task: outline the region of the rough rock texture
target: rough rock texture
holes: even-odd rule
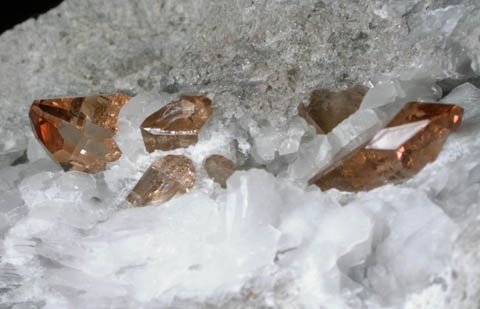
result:
[[[407,100],[440,100],[443,90],[451,92],[450,100],[475,105],[479,69],[478,48],[478,1],[435,0],[383,1],[254,0],[250,1],[164,0],[66,1],[57,8],[0,35],[0,94],[3,111],[0,131],[0,303],[5,307],[50,308],[215,307],[336,308],[473,308],[478,306],[478,240],[480,132],[477,109],[465,109],[465,120],[459,130],[450,136],[435,162],[401,185],[387,185],[359,195],[307,187],[306,181],[338,155],[367,141]],[[29,127],[28,109],[33,99],[124,92],[134,97],[120,112],[116,141],[123,155],[100,174],[65,173],[55,166],[36,142]],[[145,117],[182,95],[201,95],[211,97],[216,112],[200,131],[197,145],[168,152],[146,153],[139,128]],[[160,207],[129,208],[125,198],[149,165],[168,153],[189,156],[197,172],[197,182],[189,193],[174,198]],[[343,90],[358,84],[371,87],[358,110],[326,135],[316,135],[315,130],[296,114],[299,103],[307,104],[313,89]],[[201,164],[213,153],[232,159],[237,166],[263,168],[233,173],[226,190],[213,186]],[[473,85],[453,89],[467,79]]]

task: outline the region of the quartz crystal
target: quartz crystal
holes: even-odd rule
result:
[[[341,122],[355,112],[359,107],[368,89],[360,85],[358,85],[353,88],[338,92],[333,92],[327,89],[322,89],[313,91],[310,98],[310,103],[307,107],[302,104],[299,107],[299,115],[306,119],[306,121],[315,127],[318,133],[328,133]]]
[[[209,177],[211,178],[223,188],[226,188],[226,182],[229,177],[233,174],[235,170],[235,166],[234,162],[220,155],[214,154],[205,160],[205,168]]]
[[[106,169],[106,163],[120,159],[121,152],[113,138],[117,130],[117,120],[120,109],[131,99],[127,94],[117,94],[81,97],[35,100],[32,105],[29,114],[34,133],[38,139],[65,171],[75,170],[90,173],[95,173]]]
[[[369,190],[389,182],[397,182],[415,175],[427,164],[434,161],[439,153],[450,131],[456,128],[460,124],[464,109],[456,105],[425,103],[408,103],[385,128],[376,133],[373,138],[344,160],[325,171],[312,178],[309,182],[316,184],[323,190],[334,188],[345,191],[354,191]]]
[[[197,143],[199,131],[213,112],[211,100],[204,96],[181,96],[180,100],[172,102],[162,108],[145,119],[141,126],[141,131],[147,152],[152,152],[157,149],[165,151],[183,147],[185,148],[189,146]]]
[[[182,155],[167,155],[154,163],[150,166],[138,182],[128,197],[127,200],[136,206],[143,206],[151,204],[159,204],[170,200],[174,195],[185,193],[192,188],[195,182],[195,170],[191,160]]]

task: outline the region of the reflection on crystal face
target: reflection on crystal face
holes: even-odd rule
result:
[[[138,182],[128,197],[127,200],[135,206],[144,206],[152,204],[159,204],[170,200],[174,195],[185,193],[192,188],[195,182],[195,170],[192,161],[184,156],[180,155],[168,155],[153,163],[147,170]]]
[[[165,151],[183,147],[187,147],[197,143],[199,131],[213,112],[211,100],[204,96],[181,96],[180,100],[172,102],[162,108],[145,119],[141,126],[141,130],[147,152],[152,152],[157,149]]]
[[[370,141],[344,160],[330,169],[320,173],[311,179],[310,183],[315,184],[323,190],[334,188],[346,191],[354,191],[369,190],[389,182],[397,182],[415,175],[427,164],[434,161],[437,157],[450,131],[458,127],[464,110],[456,105],[425,103],[408,103],[385,128],[379,131]]]
[[[64,98],[40,100],[35,100],[31,107],[29,115],[36,137],[65,171],[75,170],[90,173],[94,173],[105,170],[107,162],[116,161],[122,155],[113,138],[117,130],[117,121],[120,110],[131,98],[124,94],[105,95],[71,98]]]

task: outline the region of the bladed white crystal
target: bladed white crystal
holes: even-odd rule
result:
[[[428,125],[430,121],[428,119],[424,120],[397,126],[393,127],[385,128],[377,132],[370,142],[366,145],[365,149],[390,150],[395,150],[419,132]]]

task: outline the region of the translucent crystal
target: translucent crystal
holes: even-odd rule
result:
[[[180,155],[168,155],[157,161],[150,166],[133,189],[127,199],[135,206],[143,206],[151,204],[159,204],[168,201],[175,195],[185,193],[192,188],[195,182],[195,170],[192,161],[184,156]]]
[[[424,103],[409,103],[398,113],[385,129],[379,131],[369,142],[346,159],[328,170],[320,173],[309,181],[314,183],[324,190],[332,188],[348,191],[358,191],[371,189],[389,182],[397,182],[418,173],[425,165],[435,160],[441,149],[450,131],[459,126],[463,113],[463,109],[455,105]]]
[[[359,107],[365,94],[367,93],[367,88],[359,85],[358,86],[339,92],[333,92],[327,89],[322,89],[313,91],[310,98],[310,104],[306,107],[301,104],[299,112],[300,116],[306,117],[307,122],[314,122],[323,133],[328,133],[341,122],[355,112]],[[316,131],[320,133],[318,129]]]
[[[141,130],[147,152],[152,152],[157,149],[165,151],[183,147],[187,147],[197,143],[199,131],[212,113],[211,101],[206,96],[182,96],[179,101],[172,102],[153,114],[147,117],[141,126]]]
[[[107,162],[115,161],[122,155],[113,138],[117,130],[117,119],[120,110],[131,98],[124,94],[107,95],[82,97],[39,100],[34,101],[31,107],[29,115],[36,136],[46,149],[65,171],[75,170],[90,173],[94,173],[105,170]]]
[[[226,188],[226,182],[228,178],[232,175],[235,170],[235,164],[230,160],[220,155],[212,155],[206,159],[204,165],[208,175],[211,178],[216,182],[223,188]]]
[[[464,120],[469,119],[480,115],[480,89],[469,83],[465,83],[453,89],[448,95],[443,98],[440,102],[450,104],[455,104],[465,109]]]

